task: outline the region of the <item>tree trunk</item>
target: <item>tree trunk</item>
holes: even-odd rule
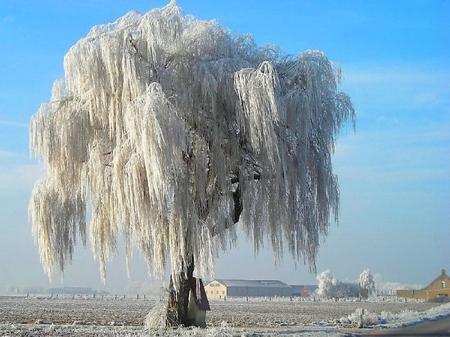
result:
[[[174,275],[171,275],[170,278],[169,293],[170,291],[167,317],[167,327],[177,327],[181,325],[187,326],[191,326],[195,324],[195,320],[188,318],[188,308],[191,285],[192,277],[193,279],[194,263],[194,259],[192,255],[190,260],[188,260],[188,265],[186,271],[174,277],[178,277],[178,281],[180,286],[178,291],[174,288],[173,281]]]

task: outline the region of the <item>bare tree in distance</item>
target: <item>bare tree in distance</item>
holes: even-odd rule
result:
[[[194,272],[201,277],[212,273],[214,259],[221,250],[236,242],[236,222],[242,224],[243,232],[253,241],[255,252],[259,251],[265,241],[271,242],[275,259],[279,260],[286,249],[298,261],[308,264],[313,272],[321,236],[326,235],[333,216],[337,222],[339,210],[339,189],[337,177],[333,174],[331,160],[336,140],[343,125],[349,122],[355,125],[355,113],[349,97],[337,89],[341,79],[341,70],[320,51],[305,51],[296,56],[284,55],[276,45],[257,47],[251,36],[234,34],[214,20],[206,22],[184,14],[174,0],[166,6],[143,14],[130,12],[113,23],[93,27],[87,36],[76,43],[64,58],[65,79],[55,81],[50,102],[44,103],[30,121],[30,148],[35,156],[44,160],[48,173],[34,185],[29,210],[33,233],[39,248],[43,268],[50,277],[57,267],[62,273],[71,259],[78,239],[86,246],[88,226],[94,253],[99,260],[102,279],[106,274],[105,263],[116,256],[119,236],[125,239],[127,259],[137,247],[146,261],[150,272],[162,274],[169,262],[178,316],[173,324],[189,324],[186,319],[189,284]],[[93,209],[90,225],[85,224],[88,204]]]

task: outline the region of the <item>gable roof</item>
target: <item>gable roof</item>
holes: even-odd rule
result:
[[[277,288],[290,288],[292,287],[278,280],[251,280],[229,279],[215,279],[215,280],[211,282],[211,283],[215,281],[227,287],[263,287],[268,288],[266,287]]]
[[[445,287],[445,288],[449,288],[450,286],[450,277],[446,274],[446,270],[444,269],[442,269],[441,274],[435,279],[426,287],[423,289],[427,290],[438,289],[442,288],[442,281],[444,281]]]
[[[317,289],[318,286],[316,285],[291,285],[292,289],[292,293],[295,295],[300,295],[300,293],[303,297],[306,292],[306,291],[310,294],[314,293]]]

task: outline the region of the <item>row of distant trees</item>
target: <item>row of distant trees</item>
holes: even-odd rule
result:
[[[422,288],[422,285],[418,284],[411,285],[391,282],[382,282],[378,277],[371,274],[369,269],[365,269],[356,280],[348,282],[342,282],[332,275],[331,271],[327,270],[317,275],[318,286],[315,295],[324,298],[353,297],[357,297],[362,296],[362,297],[379,295],[382,296],[392,296],[396,295],[396,290],[401,289],[418,289]]]
[[[410,288],[409,286],[397,283],[385,283],[377,282],[376,278],[371,274],[369,269],[365,269],[356,280],[348,282],[343,282],[334,277],[331,271],[327,270],[317,275],[318,287],[314,296],[325,298],[334,298],[367,296],[380,295],[395,295],[397,289],[403,289]],[[131,294],[150,294],[155,295],[162,290],[158,285],[153,282],[132,282],[125,287],[124,292]],[[50,293],[55,292],[40,286],[27,286],[15,287],[11,286],[4,289],[6,293],[37,294]],[[416,285],[415,288],[420,288],[420,285]]]
[[[25,286],[9,286],[4,288],[2,292],[0,288],[0,293],[13,294],[44,294],[48,293],[61,294],[108,294],[108,292],[85,287],[79,287],[47,288],[42,286],[30,285]],[[157,282],[147,281],[142,282],[136,281],[128,283],[122,290],[113,290],[119,293],[136,295],[140,294],[153,295],[159,295],[161,292],[161,285]]]
[[[368,297],[377,294],[375,281],[369,269],[365,269],[360,275],[358,279],[351,282],[342,282],[332,275],[331,271],[327,270],[317,275],[318,287],[315,294],[320,297],[327,298],[350,297]]]
[[[54,294],[80,294],[78,295],[85,294],[97,294],[101,295],[110,294],[106,291],[98,291],[91,288],[81,287],[74,287],[52,288],[45,288],[41,286],[22,286],[18,287],[10,286],[5,289],[6,293],[27,294],[47,294],[45,293]]]
[[[24,294],[28,293],[35,294],[42,294],[47,292],[47,289],[43,287],[39,286],[22,286],[18,287],[14,286],[10,286],[5,288],[5,292],[8,293],[15,293]]]

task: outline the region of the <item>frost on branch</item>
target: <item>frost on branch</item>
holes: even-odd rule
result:
[[[257,48],[251,37],[236,35],[214,21],[202,21],[185,15],[173,0],[168,6],[143,14],[131,12],[111,24],[96,26],[67,53],[64,60],[65,78],[55,82],[50,102],[43,104],[30,121],[30,146],[35,156],[43,159],[47,168],[47,175],[36,183],[30,202],[30,217],[44,268],[50,276],[56,266],[62,271],[71,259],[77,237],[86,243],[86,228],[90,227],[90,238],[104,278],[105,263],[116,255],[116,246],[120,236],[125,239],[128,255],[137,247],[142,253],[150,270],[161,273],[170,259],[172,276],[184,272],[193,257],[199,276],[211,273],[214,259],[219,250],[235,239],[234,223],[240,220],[246,234],[252,238],[257,252],[265,240],[270,240],[277,260],[286,248],[297,259],[314,267],[320,237],[326,235],[331,216],[338,217],[339,193],[337,177],[332,173],[331,157],[336,139],[343,124],[349,121],[354,123],[354,111],[348,96],[338,91],[340,72],[320,51],[307,51],[296,56],[283,56],[273,47]],[[85,224],[87,204],[93,209],[89,227]]]

